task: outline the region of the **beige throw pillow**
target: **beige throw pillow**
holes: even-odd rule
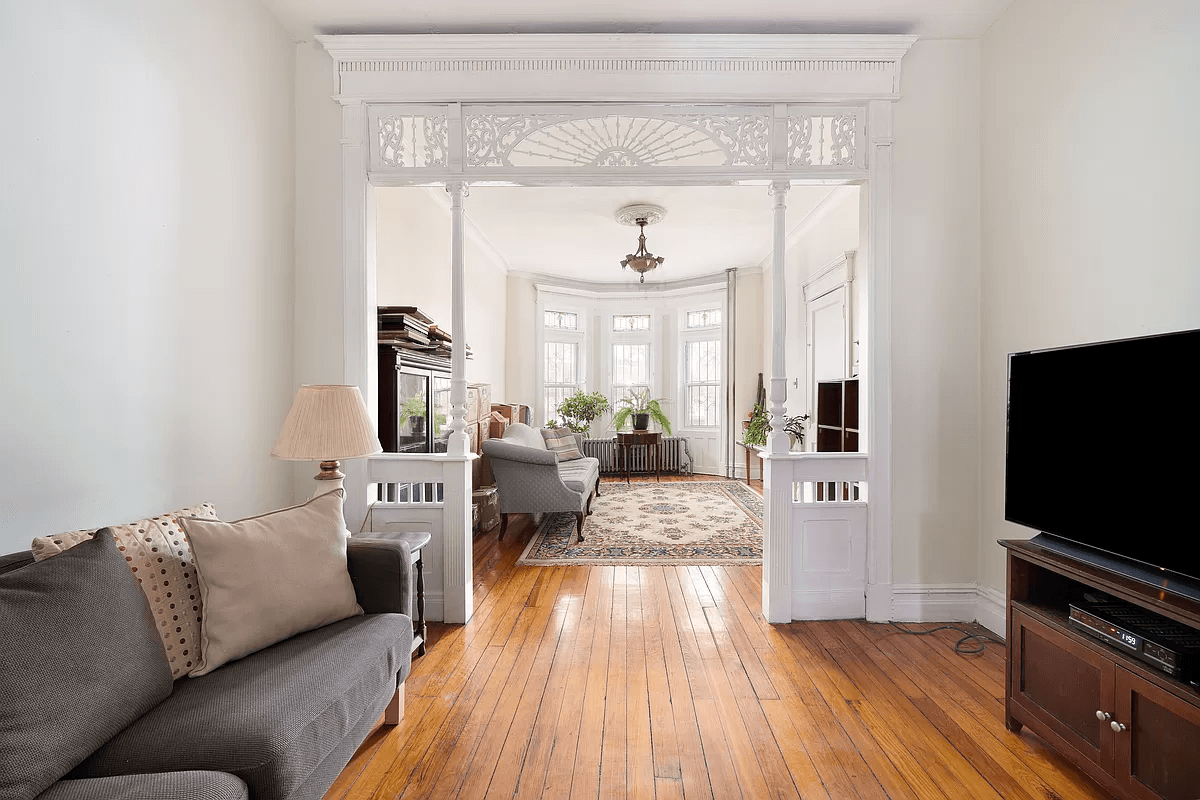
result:
[[[547,450],[554,451],[559,462],[584,458],[583,454],[580,450],[575,435],[569,428],[561,427],[548,429],[544,427],[541,432]]]
[[[336,489],[300,505],[231,523],[194,518],[182,519],[196,560],[205,612],[202,623],[200,663],[188,674],[192,677],[207,674],[222,665],[300,633],[361,613],[347,567],[347,534],[343,518],[343,489]]]
[[[125,558],[149,604],[174,680],[184,676],[199,663],[202,611],[200,588],[189,542],[179,525],[179,518],[192,517],[218,520],[213,504],[205,503],[162,515],[119,526],[110,526],[117,548]],[[92,538],[96,531],[84,530],[33,539],[31,549],[36,561],[45,560]]]

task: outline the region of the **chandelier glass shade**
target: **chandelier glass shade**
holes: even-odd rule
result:
[[[661,256],[656,256],[646,249],[645,225],[659,222],[665,215],[665,208],[648,204],[633,204],[619,209],[617,213],[617,221],[623,224],[630,225],[636,224],[639,228],[638,248],[636,252],[627,255],[621,262],[622,269],[628,267],[639,274],[641,283],[645,282],[645,274],[663,263],[666,259]]]

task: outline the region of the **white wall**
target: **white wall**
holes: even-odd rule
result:
[[[1004,447],[1007,353],[1017,351],[1200,327],[1200,156],[1195,143],[1200,136],[1200,6],[1191,0],[1124,2],[1117,0],[1060,0],[1050,3],[1017,0],[982,39],[983,130],[982,490],[979,574],[983,584],[999,589],[1004,585],[1004,555],[996,539],[1030,537],[1034,531],[1003,521]],[[1113,395],[1096,401],[1113,404],[1114,431],[1096,434],[1113,438],[1115,456],[1122,426],[1120,376],[1113,376]]]
[[[293,46],[265,9],[239,0],[64,0],[53,3],[5,3],[0,9],[0,176],[0,266],[4,273],[0,299],[0,553],[27,548],[33,536],[127,521],[209,500],[227,520],[276,507],[291,499],[289,468],[268,456],[292,397],[293,251]]]
[[[452,333],[451,230],[448,201],[441,203],[431,193],[444,191],[440,188],[384,188],[376,191],[377,226],[377,301],[379,305],[415,305],[440,327]],[[506,396],[506,352],[507,274],[472,237],[468,236],[464,256],[467,292],[465,298],[466,342],[471,345],[473,358],[466,363],[466,377],[469,382],[490,383],[497,402]]]
[[[893,582],[899,584],[971,584],[976,580],[979,480],[978,386],[980,269],[979,172],[979,42],[975,40],[918,41],[903,60],[902,98],[894,107],[893,274],[892,278]]]

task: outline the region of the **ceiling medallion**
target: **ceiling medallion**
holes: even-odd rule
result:
[[[645,225],[658,223],[666,216],[666,210],[659,205],[639,203],[624,206],[616,211],[616,220],[622,225],[636,225],[640,228],[638,250],[621,261],[622,268],[628,267],[639,273],[641,284],[645,279],[645,274],[664,262],[665,258],[661,256],[655,256],[646,249]]]

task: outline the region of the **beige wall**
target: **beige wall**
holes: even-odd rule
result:
[[[527,277],[510,274],[507,279],[507,303],[506,340],[508,344],[506,384],[506,396],[501,398],[504,402],[524,404],[534,408],[537,400],[535,348],[537,291],[532,280]]]
[[[432,194],[443,189],[409,188],[385,188],[376,190],[377,300],[379,305],[416,305],[440,327],[454,334],[452,319],[451,243],[449,205]],[[464,261],[467,289],[465,299],[465,341],[471,345],[473,358],[467,361],[466,376],[469,382],[490,383],[497,399],[506,395],[506,347],[507,287],[506,274],[471,237],[467,237]]]
[[[1052,3],[1017,0],[983,38],[983,125],[982,488],[979,572],[981,583],[1000,590],[1004,581],[1004,557],[996,539],[1030,537],[1035,531],[1003,521],[1004,443],[1007,353],[1017,351],[1200,327],[1200,156],[1195,144],[1200,132],[1200,5],[1190,0],[1129,2],[1114,0],[1062,0]],[[1120,375],[1113,375],[1113,396],[1096,399],[1113,405],[1113,431],[1097,433],[1113,438],[1116,465],[1122,425]]]
[[[893,581],[898,584],[953,584],[975,582],[978,528],[980,227],[979,207],[979,42],[956,41],[919,41],[903,59],[902,98],[894,108],[893,271],[892,279]]]
[[[1,6],[0,89],[0,264],[4,275],[0,297],[0,471],[0,553],[27,548],[33,536],[130,521],[203,501],[212,501],[225,519],[275,508],[291,500],[290,469],[268,456],[295,390],[292,368],[293,282],[293,43],[259,4],[225,0],[99,2],[95,0],[64,0],[52,3],[5,3]]]

